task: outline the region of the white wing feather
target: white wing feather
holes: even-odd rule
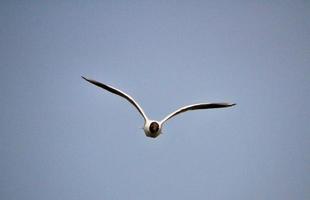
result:
[[[221,108],[228,107],[236,105],[237,104],[223,103],[199,103],[197,104],[196,104],[185,106],[173,112],[164,118],[161,122],[162,123],[166,122],[169,119],[181,113],[192,110],[205,109]]]
[[[143,117],[146,122],[148,119],[142,108],[140,106],[131,96],[120,90],[110,86],[102,83],[95,80],[89,79],[82,76],[83,79],[97,86],[110,92],[120,96],[124,98],[130,102],[139,112]]]

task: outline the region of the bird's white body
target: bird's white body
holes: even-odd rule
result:
[[[124,98],[128,101],[137,109],[144,119],[144,124],[143,128],[146,136],[148,137],[155,138],[161,134],[162,132],[162,127],[165,122],[171,118],[181,113],[192,110],[220,108],[233,106],[236,104],[224,103],[201,103],[185,106],[175,111],[168,115],[162,120],[161,121],[151,120],[147,117],[143,110],[137,102],[130,96],[124,92],[111,86],[104,84],[94,80],[88,79],[82,76],[83,79],[101,88],[120,96]]]
[[[155,138],[161,134],[162,126],[163,125],[159,122],[154,120],[148,120],[148,118],[145,122],[144,126],[143,128],[146,136],[149,137]],[[154,131],[151,130],[151,126],[152,122],[154,125],[154,123],[158,124],[158,130]]]

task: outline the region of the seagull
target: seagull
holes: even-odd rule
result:
[[[188,111],[202,109],[208,109],[219,108],[230,107],[236,105],[235,103],[200,103],[189,105],[182,107],[166,116],[165,118],[160,121],[153,120],[149,119],[143,110],[140,106],[131,96],[120,90],[106,84],[104,84],[95,80],[89,79],[82,76],[82,78],[88,82],[93,84],[99,87],[124,98],[132,104],[138,111],[142,116],[144,119],[144,124],[143,128],[146,136],[148,137],[155,138],[161,134],[163,125],[166,121],[179,114]]]

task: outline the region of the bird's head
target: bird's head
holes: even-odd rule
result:
[[[143,130],[144,128],[144,131],[147,137],[155,138],[161,134],[161,129],[162,127],[160,122],[152,120],[147,120],[145,124]]]

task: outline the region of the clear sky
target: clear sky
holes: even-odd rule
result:
[[[179,199],[282,200],[291,199],[310,200],[310,5],[309,1],[196,1],[148,1],[1,1],[0,10],[0,199],[7,200],[19,199],[44,200],[65,199],[69,200],[100,199],[112,200],[123,199]],[[187,112],[174,118],[164,126],[164,134],[155,139],[146,138],[142,129],[143,120],[135,108],[123,99],[81,80],[81,75],[95,79],[126,91],[138,101],[150,118],[159,120],[181,106],[199,102],[233,102],[239,104],[233,108]]]

